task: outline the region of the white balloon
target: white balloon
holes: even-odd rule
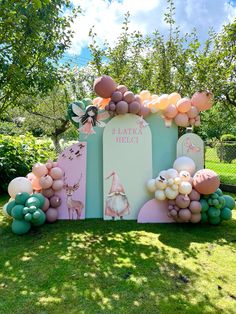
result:
[[[178,175],[178,173],[175,169],[171,168],[166,171],[167,173],[167,178],[172,178],[173,179],[177,177]]]
[[[165,200],[166,198],[166,196],[163,190],[157,190],[155,193],[155,198],[158,200]]]
[[[152,193],[156,191],[157,187],[156,189],[155,179],[150,179],[147,183],[146,185],[148,190],[148,191]]]
[[[159,174],[158,176],[160,177],[160,176],[164,178],[167,178],[167,171],[166,170],[162,170]]]
[[[15,198],[16,194],[22,192],[26,192],[32,195],[33,191],[32,185],[30,180],[24,177],[17,177],[10,182],[8,186],[8,192],[11,197],[11,198]]]
[[[171,187],[171,189],[175,190],[179,190],[177,189],[179,188],[177,184],[173,184]]]
[[[167,184],[167,182],[165,178],[159,176],[155,179],[156,189],[163,190],[166,188]]]
[[[165,191],[165,194],[168,199],[172,200],[176,198],[179,193],[178,190],[174,190],[169,187],[167,187]]]
[[[174,179],[171,178],[167,180],[168,185],[171,186],[174,184]]]
[[[180,171],[179,176],[181,180],[181,181],[185,181],[189,182],[191,177],[190,173],[187,171]]]
[[[181,181],[180,177],[176,177],[174,180],[175,184],[179,185],[181,182]]]
[[[188,182],[184,181],[180,183],[179,188],[179,193],[186,195],[190,194],[192,190],[192,185]]]
[[[179,172],[183,171],[187,171],[192,175],[194,174],[196,167],[194,162],[191,158],[184,156],[180,157],[178,157],[175,161],[173,165],[173,168],[177,170]]]

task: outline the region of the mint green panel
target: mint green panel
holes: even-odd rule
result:
[[[104,129],[99,127],[94,127],[96,134],[90,135],[86,139],[86,135],[80,133],[80,141],[87,141],[87,170],[86,193],[86,218],[103,218],[103,144],[102,146],[103,138],[103,133]]]
[[[172,127],[168,128],[165,126],[164,121],[158,114],[153,114],[144,119],[149,123],[152,134],[152,138],[153,170],[153,177],[156,177],[160,171],[165,169],[172,168],[174,160],[176,159],[176,146],[178,139],[178,127],[173,122]]]
[[[86,218],[103,218],[103,133],[104,129],[99,127],[94,127],[96,134],[87,137],[81,133],[80,137],[80,141],[87,141],[87,170],[86,193]],[[152,134],[153,176],[154,178],[160,171],[172,167],[173,163],[176,158],[176,145],[178,138],[178,131],[177,127],[174,123],[171,128],[166,128],[163,120],[158,114],[154,114],[144,119],[149,123]]]

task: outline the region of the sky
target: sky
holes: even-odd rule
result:
[[[74,32],[74,37],[72,41],[72,45],[65,55],[64,60],[70,59],[80,66],[84,66],[90,60],[90,55],[88,47],[90,40],[88,33],[93,25],[100,45],[106,39],[112,45],[121,32],[121,28],[125,13],[130,12],[130,30],[138,30],[145,35],[151,34],[157,28],[162,34],[166,34],[168,30],[167,26],[164,21],[164,13],[166,10],[167,4],[166,0],[70,0],[76,6],[80,5],[82,11],[73,23],[72,28]],[[176,14],[175,19],[180,28],[182,33],[189,33],[195,27],[197,30],[198,36],[201,42],[205,42],[209,28],[213,27],[215,31],[219,31],[224,24],[233,20],[236,16],[236,0],[174,0],[176,9]]]

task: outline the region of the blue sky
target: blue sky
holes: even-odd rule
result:
[[[82,12],[75,21],[71,28],[75,31],[71,49],[67,51],[64,60],[71,59],[73,63],[77,64],[80,66],[86,65],[90,57],[88,46],[89,40],[88,32],[93,25],[101,45],[105,38],[112,46],[121,31],[121,25],[124,18],[124,14],[129,11],[131,15],[130,20],[130,26],[131,30],[140,30],[144,35],[151,34],[156,28],[164,34],[168,31],[167,26],[163,19],[167,4],[165,0],[71,0],[73,4],[81,6]],[[190,32],[195,27],[202,43],[207,37],[207,32],[211,26],[217,31],[221,30],[222,25],[231,21],[236,17],[236,0],[175,0],[176,14],[176,21],[183,33]]]

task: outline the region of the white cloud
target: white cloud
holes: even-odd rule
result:
[[[94,24],[98,39],[102,43],[105,39],[112,44],[121,32],[121,25],[123,21],[125,13],[129,11],[131,15],[130,31],[138,30],[145,34],[150,34],[156,29],[160,30],[162,33],[166,33],[167,29],[164,19],[164,14],[167,5],[165,0],[125,0],[121,1],[115,0],[110,1],[106,0],[72,0],[73,4],[82,6],[82,15],[79,15],[72,27],[75,33],[71,48],[67,53],[79,55],[81,53],[81,49],[88,46],[90,40],[88,35],[89,31]],[[196,26],[199,36],[202,41],[206,38],[209,27],[213,27],[217,32],[222,25],[236,17],[236,8],[229,4],[228,0],[175,0],[176,12],[176,20],[178,24],[183,32],[190,32]]]

